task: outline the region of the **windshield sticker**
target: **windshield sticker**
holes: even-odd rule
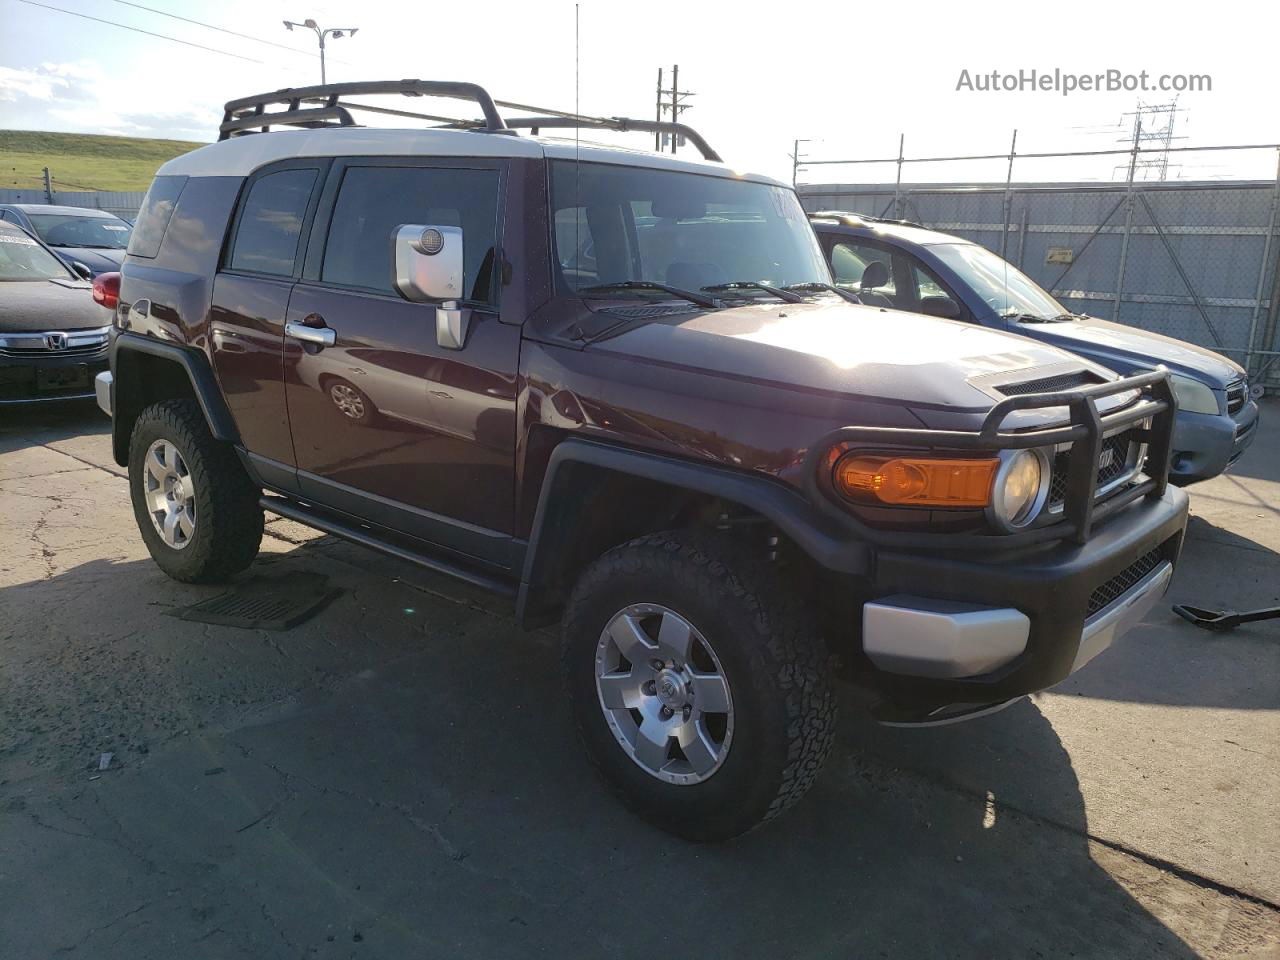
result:
[[[34,240],[28,237],[17,235],[13,235],[0,233],[0,242],[35,246],[39,245]]]
[[[103,224],[103,228],[110,231],[121,232],[126,232],[129,228],[123,225],[109,224]]]

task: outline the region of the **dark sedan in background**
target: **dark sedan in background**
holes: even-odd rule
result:
[[[0,221],[0,404],[93,398],[95,375],[108,367],[108,347],[111,311],[95,301],[90,283],[68,267],[45,246],[13,224]]]
[[[0,220],[16,224],[51,248],[65,264],[75,270],[77,262],[85,265],[91,277],[120,268],[133,226],[121,217],[99,209],[39,204],[0,204]]]
[[[1169,369],[1179,408],[1175,424],[1170,480],[1183,485],[1218,475],[1243,454],[1257,434],[1258,404],[1250,397],[1244,369],[1232,360],[1200,346],[1144,330],[1070,312],[1031,279],[996,254],[968,240],[919,227],[838,211],[809,214],[837,284],[858,294],[864,303],[934,315],[1009,331],[1065,349],[1128,376],[1163,364]]]

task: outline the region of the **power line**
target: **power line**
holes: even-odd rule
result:
[[[18,2],[62,13],[95,22],[104,24],[162,39],[214,53],[262,65],[264,61],[170,36],[161,34],[113,21],[100,18],[39,2],[35,0],[18,0]]]
[[[317,56],[316,54],[253,36],[181,16],[162,10],[124,0],[114,0],[114,2],[190,24],[199,26],[233,36],[263,44],[309,57]]]

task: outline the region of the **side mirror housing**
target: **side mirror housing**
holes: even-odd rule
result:
[[[465,346],[472,310],[458,303],[464,283],[463,232],[460,227],[411,224],[398,226],[393,237],[395,286],[402,296],[413,302],[436,303],[436,332],[438,346],[459,351]]]
[[[80,261],[73,261],[72,266],[73,271],[82,279],[93,279],[93,275],[92,271],[87,265]]]
[[[927,315],[953,320],[961,318],[961,308],[950,296],[928,296],[921,299],[921,312]]]
[[[463,296],[464,269],[463,252],[463,231],[460,227],[413,224],[404,224],[397,227],[393,239],[394,286],[403,297],[414,302],[436,302],[456,300]]]

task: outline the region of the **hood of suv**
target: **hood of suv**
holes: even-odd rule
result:
[[[33,332],[95,328],[105,326],[104,310],[93,301],[89,281],[58,280],[42,281],[16,281],[0,282],[0,333]]]
[[[1009,373],[1011,381],[1035,379],[1037,369],[1052,366],[1060,373],[1066,363],[1082,370],[1093,366],[1053,346],[984,327],[898,311],[834,302],[783,304],[772,302],[703,313],[681,320],[652,323],[611,338],[591,348],[621,353],[631,358],[680,365],[692,370],[821,392],[902,402],[905,406],[987,410],[993,403],[992,394],[968,382],[972,378]]]
[[[1017,324],[1014,329],[1027,336],[1076,352],[1097,362],[1122,372],[1164,364],[1173,371],[1189,374],[1216,387],[1221,388],[1245,375],[1242,367],[1220,354],[1184,341],[1097,318],[1085,318],[1075,320],[1041,324]]]

